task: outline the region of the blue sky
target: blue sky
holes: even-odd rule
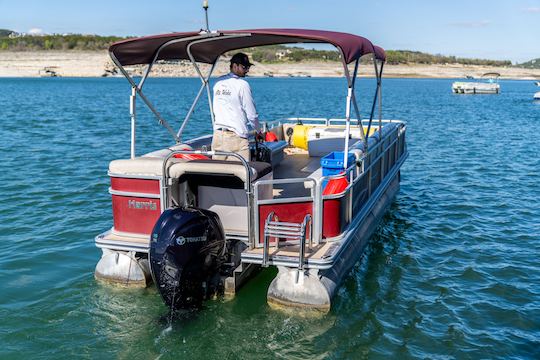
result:
[[[411,0],[407,1],[389,0],[372,1],[356,0],[335,0],[331,1],[313,0],[292,1],[278,0],[256,1],[210,0],[210,29],[227,29],[269,27],[288,27],[322,29],[348,32],[364,36],[386,49],[401,49],[423,51],[436,54],[495,59],[508,59],[521,62],[540,57],[540,0],[455,0],[445,1]],[[175,31],[187,31],[204,27],[204,18],[200,0],[129,0],[84,0],[61,1],[57,0],[0,0],[0,27],[27,33],[32,29],[46,33],[81,33],[105,35],[140,36]]]

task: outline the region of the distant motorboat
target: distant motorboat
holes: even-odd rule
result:
[[[495,72],[491,72],[483,74],[483,75],[480,77],[487,80],[483,82],[454,82],[452,85],[452,92],[459,94],[498,94],[500,91],[500,86],[498,83],[498,79],[500,76],[500,74]]]
[[[540,91],[535,93],[533,98],[535,99],[533,100],[540,100]]]
[[[39,76],[42,77],[57,77],[59,76],[56,71],[57,66],[49,66],[51,67],[46,67],[38,71]]]

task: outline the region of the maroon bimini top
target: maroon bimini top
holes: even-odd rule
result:
[[[329,43],[340,49],[343,53],[346,63],[351,63],[366,54],[372,53],[378,59],[384,61],[386,57],[383,49],[371,43],[368,39],[355,35],[339,32],[301,29],[247,29],[245,30],[224,30],[209,34],[202,32],[192,32],[174,33],[150,36],[119,41],[110,46],[109,51],[117,58],[121,65],[148,64],[152,62],[157,51],[165,44],[171,41],[159,54],[157,60],[189,60],[187,49],[190,45],[192,54],[196,62],[214,63],[219,56],[228,51],[250,47],[294,43]],[[250,34],[248,36],[229,38],[223,36],[234,34]],[[223,38],[219,40],[198,42],[198,40],[212,38],[210,37]]]

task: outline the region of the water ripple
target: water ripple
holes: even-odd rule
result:
[[[42,358],[134,358],[175,359],[180,357],[220,359],[253,358],[312,359],[415,358],[449,359],[458,358],[540,358],[540,264],[540,226],[540,155],[540,107],[530,101],[531,82],[502,81],[503,93],[498,96],[456,96],[449,91],[451,80],[385,80],[385,117],[407,119],[410,156],[402,170],[401,190],[374,236],[367,251],[341,285],[329,316],[310,318],[273,311],[265,304],[266,289],[276,271],[268,268],[242,289],[235,299],[209,301],[202,312],[181,313],[171,325],[156,289],[132,290],[99,285],[93,280],[93,271],[101,252],[93,244],[93,236],[111,226],[111,212],[106,173],[109,160],[129,157],[128,83],[121,79],[0,79],[1,134],[0,193],[4,200],[0,209],[0,279],[1,357]],[[268,119],[292,116],[343,117],[342,79],[250,79],[261,116]],[[189,101],[180,101],[173,91],[179,89],[194,96],[200,84],[196,79],[149,79],[148,96],[177,127],[176,110],[189,110]],[[139,108],[139,154],[171,143],[167,133],[157,126],[149,111]],[[186,136],[196,136],[208,130],[208,106],[203,100],[191,123],[202,125],[188,129]],[[374,79],[359,79],[359,95],[370,91]],[[360,109],[370,108],[370,100],[362,97]]]

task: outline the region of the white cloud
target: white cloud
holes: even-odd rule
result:
[[[43,30],[39,28],[30,28],[32,29],[28,30],[28,34],[33,35],[39,35],[43,34]]]
[[[456,27],[469,28],[478,28],[490,26],[491,22],[486,20],[482,20],[483,21],[458,22],[451,23],[448,25]]]
[[[531,7],[524,9],[525,12],[534,13],[540,13],[540,7]]]

